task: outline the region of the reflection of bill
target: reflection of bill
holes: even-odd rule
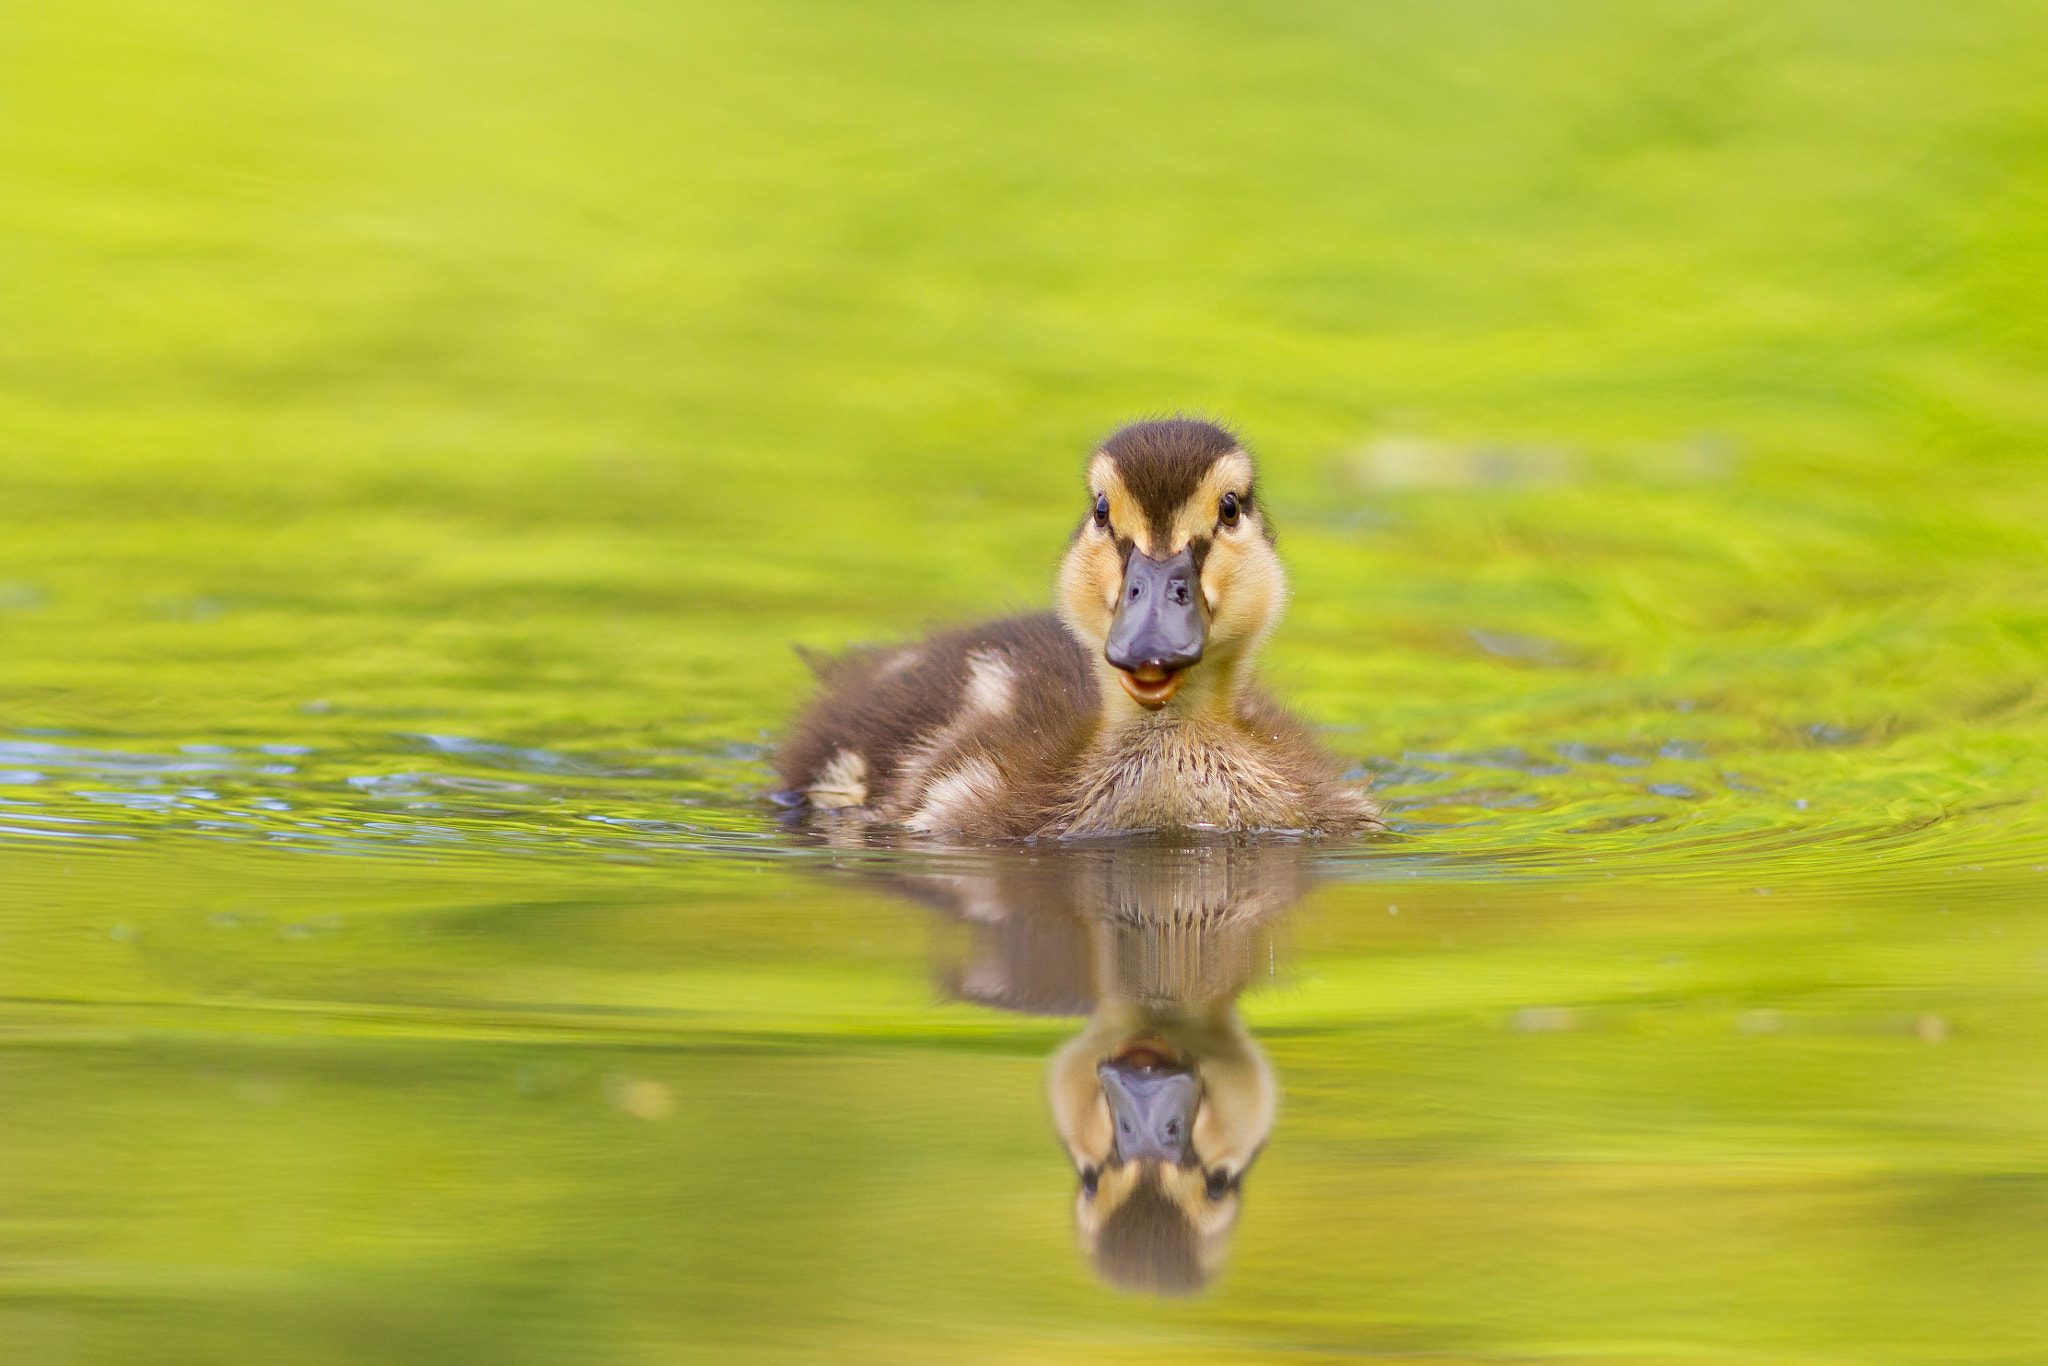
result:
[[[1242,1181],[1267,1141],[1277,1109],[1276,1078],[1232,1004],[1255,968],[1265,966],[1263,928],[1308,889],[1306,862],[1295,847],[1227,846],[1095,849],[896,880],[899,887],[977,926],[972,947],[947,975],[951,992],[970,1001],[1032,1013],[1089,1014],[1088,1025],[1050,1061],[1049,1096],[1055,1127],[1079,1177],[1074,1216],[1081,1244],[1103,1279],[1122,1288],[1164,1294],[1192,1294],[1220,1270],[1239,1213]]]

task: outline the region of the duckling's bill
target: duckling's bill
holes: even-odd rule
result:
[[[1126,692],[1141,705],[1154,710],[1164,706],[1180,686],[1187,670],[1201,660],[1207,641],[1207,612],[1194,543],[1161,560],[1134,546],[1126,559],[1118,603],[1105,644],[1104,656],[1117,670]]]

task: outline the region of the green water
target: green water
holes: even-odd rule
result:
[[[10,1363],[1402,1361],[2033,1362],[2048,1356],[2048,532],[2048,10],[2020,3],[1178,5],[122,3],[0,9],[0,1359]],[[765,755],[807,686],[791,643],[828,647],[1044,603],[1090,441],[1127,416],[1172,408],[1226,416],[1252,439],[1297,593],[1266,672],[1376,784],[1396,834],[1305,849],[1006,851],[823,848],[773,820]],[[1143,991],[1239,1012],[1281,1093],[1222,1271],[1199,1297],[1164,1301],[1106,1288],[1075,1239],[1075,1176],[1047,1114],[1049,1060],[1104,1000]],[[1169,944],[1144,917],[1221,866],[1240,920]],[[1146,963],[1226,963],[1162,986]]]

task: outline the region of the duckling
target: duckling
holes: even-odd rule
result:
[[[1381,830],[1378,809],[1318,746],[1309,728],[1255,685],[1253,664],[1282,614],[1288,589],[1247,450],[1234,434],[1206,420],[1166,419],[1126,425],[1095,450],[1087,469],[1088,504],[1057,572],[1056,611],[942,632],[918,642],[811,660],[822,690],[776,758],[790,801],[813,820],[885,822],[914,832],[994,839],[1091,836],[1138,829],[1273,830],[1344,834]]]

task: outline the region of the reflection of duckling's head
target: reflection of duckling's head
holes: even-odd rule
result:
[[[1160,711],[1178,698],[1174,712],[1226,710],[1249,678],[1253,657],[1278,621],[1286,595],[1286,580],[1256,494],[1252,461],[1233,434],[1208,422],[1177,419],[1132,424],[1107,439],[1088,467],[1089,505],[1059,572],[1059,612],[1068,627],[1095,651],[1110,718]]]
[[[1228,1002],[1212,1002],[1183,1013],[1159,1014],[1125,1002],[1108,1005],[1053,1058],[1049,1089],[1055,1124],[1080,1178],[1075,1207],[1077,1230],[1100,1275],[1121,1288],[1163,1294],[1190,1294],[1205,1285],[1221,1266],[1241,1204],[1240,1181],[1267,1141],[1277,1108],[1277,1087],[1269,1064]]]
[[[891,883],[973,928],[964,953],[941,969],[949,993],[999,1009],[1061,1015],[1089,1013],[1088,1025],[1050,1059],[1048,1093],[1055,1126],[1079,1180],[1073,1208],[1080,1243],[1104,1280],[1123,1289],[1185,1295],[1203,1288],[1221,1268],[1240,1209],[1242,1180],[1269,1138],[1277,1112],[1276,1077],[1231,1002],[1274,962],[1268,928],[1309,890],[1313,869],[1300,845],[1231,842],[1134,844],[932,868]]]

